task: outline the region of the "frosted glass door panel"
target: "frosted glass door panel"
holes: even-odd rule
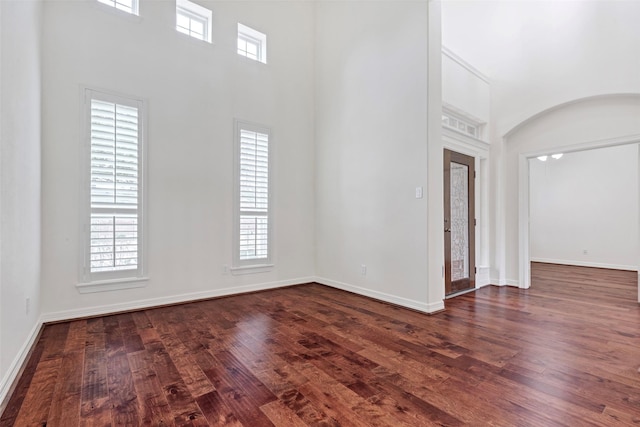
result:
[[[468,166],[451,162],[450,185],[451,215],[451,280],[454,281],[469,277],[469,208],[468,204],[469,196],[468,180],[469,176],[469,170]]]

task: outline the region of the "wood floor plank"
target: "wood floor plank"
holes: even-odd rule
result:
[[[532,263],[532,288],[486,287],[445,301],[446,311],[431,316],[320,285],[310,284],[45,326],[0,421],[0,426],[83,426],[150,425],[259,427],[264,426],[429,426],[434,425],[555,426],[627,426],[640,424],[640,358],[640,306],[637,301],[637,273],[589,268]]]
[[[133,383],[133,378],[126,354],[125,346],[117,316],[109,316],[104,318],[106,363],[107,373],[107,382],[109,405],[112,420],[115,425],[127,425],[136,426],[141,425],[140,415],[138,411],[137,395]]]
[[[41,361],[33,375],[33,379],[15,421],[15,425],[20,426],[22,425],[27,426],[46,425],[47,423],[55,387],[59,380],[58,374],[62,358],[45,360]]]
[[[173,424],[173,416],[162,387],[159,381],[152,362],[152,356],[145,350],[128,353],[127,357],[132,374],[134,387],[136,391],[137,397],[136,401],[138,405],[137,411],[143,425],[156,426],[169,426]]]
[[[107,359],[105,346],[106,340],[104,327],[104,323],[102,318],[87,319],[87,324],[85,354],[83,372],[83,383],[81,399],[81,425],[101,427],[110,426],[112,422],[111,414],[109,406],[109,394],[107,380]]]
[[[83,370],[78,368],[84,366],[84,355],[86,336],[86,321],[71,322],[65,347],[59,374],[60,378],[64,378],[64,381],[58,381],[52,397],[52,402],[48,418],[47,424],[52,425],[60,425],[77,426],[80,422],[80,414],[81,396],[83,377]]]

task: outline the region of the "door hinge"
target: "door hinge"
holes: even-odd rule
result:
[[[474,171],[474,180],[477,176],[477,174],[475,170]]]
[[[474,273],[477,274],[477,267],[474,267]]]
[[[474,226],[477,226],[477,220],[478,219],[474,218]]]

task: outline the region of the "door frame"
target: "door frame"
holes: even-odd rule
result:
[[[450,150],[445,148],[443,153],[444,163],[443,167],[444,171],[444,234],[445,248],[445,296],[450,296],[457,294],[466,292],[475,288],[476,276],[477,273],[475,255],[476,220],[475,211],[475,183],[476,179],[475,158],[461,153]],[[468,266],[469,272],[467,278],[461,279],[455,281],[457,285],[466,285],[468,280],[468,286],[461,289],[453,289],[454,283],[452,276],[452,231],[451,210],[452,205],[451,200],[451,172],[453,163],[467,167],[467,218],[468,228],[467,235],[468,241],[467,248]]]
[[[475,215],[477,223],[475,229],[475,257],[477,272],[475,278],[475,289],[485,286],[490,284],[490,257],[489,210],[489,195],[490,147],[489,143],[442,126],[442,133],[443,148],[473,157],[475,161],[475,168],[477,175],[475,183]],[[443,280],[444,278],[444,264],[443,266]]]
[[[535,151],[519,153],[518,173],[519,181],[519,212],[518,217],[519,253],[519,288],[526,289],[530,288],[531,284],[530,255],[530,228],[529,205],[530,207],[529,159],[544,155],[550,152],[567,153],[632,144],[638,144],[639,148],[638,162],[639,166],[638,180],[640,189],[640,135],[631,135],[622,137],[581,143],[570,145],[553,147]],[[638,267],[638,302],[640,302],[640,253],[637,253]],[[638,238],[640,252],[640,231],[637,240]]]

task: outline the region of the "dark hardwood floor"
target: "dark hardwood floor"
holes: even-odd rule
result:
[[[114,426],[118,425],[183,426],[402,426],[456,425],[537,426],[640,425],[640,309],[637,299],[636,273],[586,268],[533,264],[531,290],[489,287],[447,301],[447,311],[429,316],[315,284],[46,326],[22,377],[0,421],[0,426]]]

